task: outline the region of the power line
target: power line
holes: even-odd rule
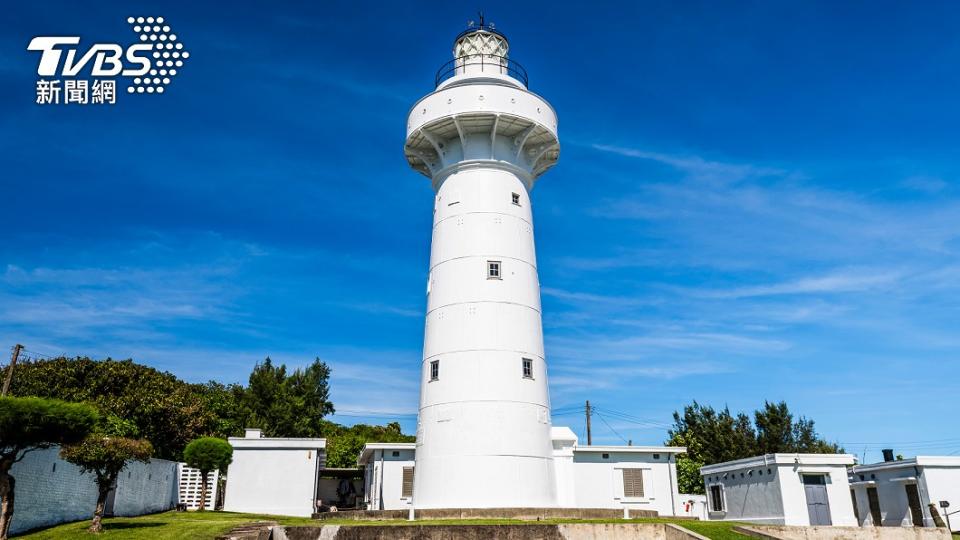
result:
[[[619,438],[625,443],[629,442],[617,432],[606,420],[603,415],[602,415],[594,409],[594,414],[599,417],[604,424]]]
[[[594,409],[599,410],[610,416],[626,422],[635,424],[652,429],[669,429],[673,427],[673,425],[658,421],[640,418],[629,414],[604,408],[598,408],[594,407]]]

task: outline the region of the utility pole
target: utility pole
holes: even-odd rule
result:
[[[586,424],[587,442],[587,446],[592,445],[591,422],[591,407],[588,399],[586,402]]]
[[[0,396],[6,396],[8,392],[12,379],[14,369],[20,353],[23,348],[22,344],[16,344],[13,350],[10,364],[8,368]]]

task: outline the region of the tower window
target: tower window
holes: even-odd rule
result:
[[[520,206],[520,195],[517,193],[513,193],[511,194],[512,198],[512,204],[519,206]]]
[[[435,360],[430,362],[430,381],[434,381],[438,380],[439,376],[439,360]]]
[[[522,358],[522,373],[524,378],[533,379],[533,360],[528,358]]]
[[[487,261],[488,279],[502,279],[501,274],[501,261]]]

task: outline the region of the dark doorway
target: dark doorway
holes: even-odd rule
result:
[[[868,487],[867,492],[869,508],[874,526],[881,526],[882,522],[881,517],[881,513],[878,495],[877,488],[873,487]]]
[[[916,484],[907,484],[905,485],[909,509],[910,509],[913,525],[919,527],[924,527],[924,519],[918,489]]]
[[[824,525],[832,525],[830,510],[826,487],[826,475],[813,475],[803,474],[802,479],[804,485],[808,509],[809,518],[811,526]]]
[[[851,489],[850,491],[853,509],[858,526],[861,525],[861,521],[856,493],[855,489]]]

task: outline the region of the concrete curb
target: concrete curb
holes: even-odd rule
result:
[[[732,529],[733,531],[744,535],[763,540],[787,540],[786,538],[756,529],[751,527],[743,526],[734,526]]]
[[[409,524],[377,525],[334,525],[274,527],[271,540],[469,540],[693,540],[709,540],[708,538],[675,524],[650,522],[541,524],[537,523],[496,525],[442,524],[420,525],[413,522]]]
[[[688,540],[710,540],[709,538],[676,524],[670,523],[665,523],[665,531],[667,540],[672,540],[678,536],[680,538],[684,538]],[[671,535],[671,529],[675,532],[677,536]]]

